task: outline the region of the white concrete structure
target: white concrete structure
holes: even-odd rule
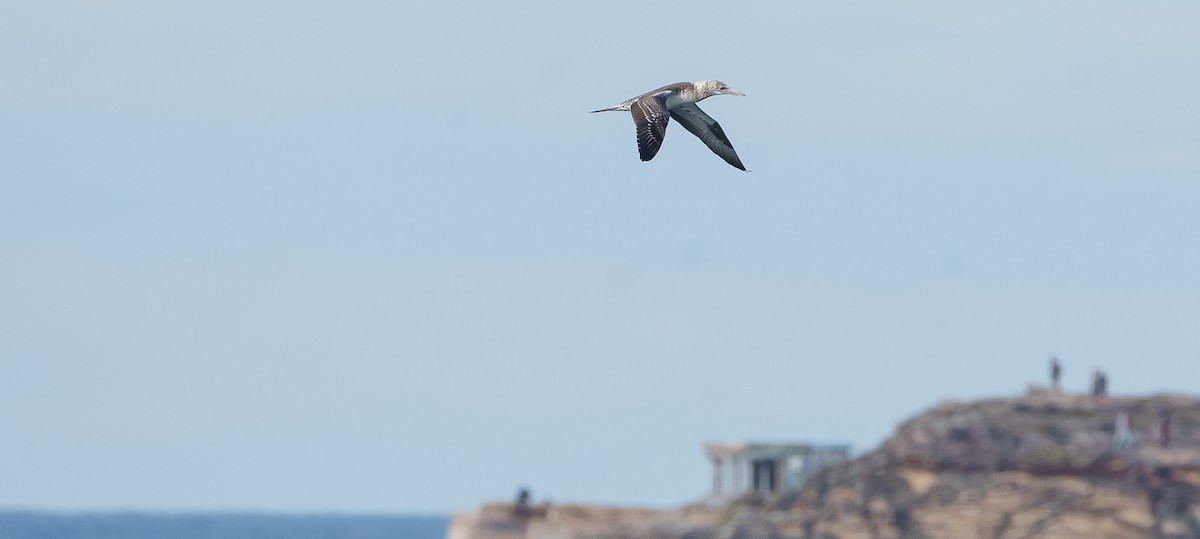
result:
[[[704,444],[704,449],[713,464],[712,490],[709,498],[714,501],[728,500],[751,492],[757,492],[763,495],[800,490],[805,478],[826,466],[850,459],[850,445],[776,444],[736,442]]]

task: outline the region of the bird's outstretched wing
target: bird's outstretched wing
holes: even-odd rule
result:
[[[690,132],[696,136],[702,141],[715,153],[731,165],[741,170],[746,170],[736,153],[731,143],[718,123],[694,104],[679,105],[670,111],[670,115]]]
[[[643,96],[633,103],[630,108],[637,133],[637,141],[641,161],[649,161],[656,155],[662,144],[671,115],[666,108],[665,103],[666,92]]]

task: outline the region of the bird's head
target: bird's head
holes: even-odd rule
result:
[[[706,80],[695,83],[695,84],[702,92],[708,95],[731,95],[744,96],[745,94],[731,88],[723,82],[715,80]]]

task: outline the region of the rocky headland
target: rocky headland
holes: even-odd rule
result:
[[[723,507],[692,506],[666,511],[567,505],[520,508],[503,504],[486,505],[479,513],[456,515],[447,539],[609,539],[632,538],[693,539],[845,539],[868,538],[893,539],[1031,538],[1084,539],[1200,538],[1200,399],[1169,395],[1096,399],[1034,388],[1017,398],[943,403],[905,422],[880,447],[853,460],[830,467],[809,478],[800,491],[772,496],[746,496]]]

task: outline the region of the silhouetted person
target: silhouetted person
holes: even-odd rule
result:
[[[529,502],[531,497],[529,489],[526,487],[521,487],[518,491],[516,499],[513,506],[513,515],[519,517],[524,517],[529,516],[530,512]]]
[[[1101,403],[1107,394],[1107,376],[1101,371],[1097,370],[1093,372],[1092,394],[1094,402]]]
[[[1051,356],[1050,373],[1052,384],[1053,391],[1060,391],[1061,365],[1056,356]]]

